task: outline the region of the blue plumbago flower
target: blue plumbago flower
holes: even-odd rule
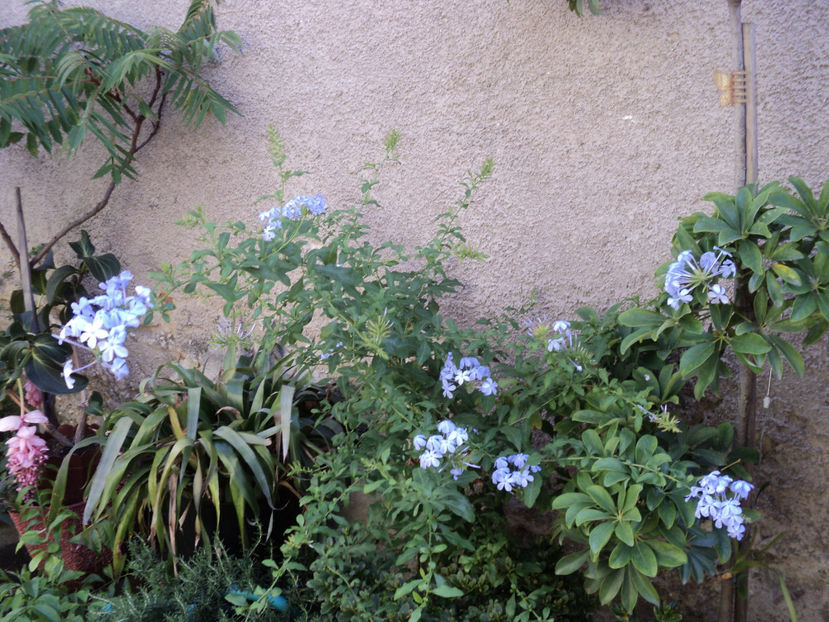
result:
[[[578,331],[572,330],[570,322],[562,320],[558,320],[552,324],[552,329],[556,336],[547,340],[547,348],[548,352],[567,352],[569,361],[574,367],[579,372],[583,371],[583,365],[578,362],[578,360],[590,360],[590,354],[582,347],[578,337]]]
[[[717,528],[726,527],[729,537],[741,540],[745,532],[744,522],[740,500],[747,498],[753,488],[752,484],[742,480],[736,480],[726,475],[721,475],[719,471],[714,471],[700,479],[697,486],[691,487],[689,495],[685,498],[686,502],[694,498],[698,499],[695,514],[696,518],[707,518],[712,520]]]
[[[455,391],[466,382],[476,384],[478,389],[485,395],[495,395],[497,391],[497,384],[492,378],[488,367],[480,365],[477,359],[473,357],[465,357],[461,358],[459,366],[454,365],[453,353],[449,351],[447,358],[439,376],[443,394],[447,398],[452,398]]]
[[[679,253],[675,261],[669,266],[665,279],[665,291],[669,294],[668,305],[677,310],[682,303],[689,303],[693,301],[693,290],[699,286],[708,287],[707,297],[710,304],[725,304],[729,302],[724,287],[714,282],[720,278],[732,278],[736,273],[736,266],[730,258],[732,254],[715,246],[713,251],[709,251],[702,254],[698,262],[690,250],[685,250]]]
[[[468,451],[466,444],[469,436],[466,428],[457,426],[452,420],[445,420],[438,423],[437,428],[440,433],[427,437],[422,434],[416,435],[412,440],[413,447],[418,451],[423,450],[419,457],[420,468],[424,469],[435,468],[442,470],[447,464],[451,466],[450,471],[456,481],[464,471],[466,467],[473,468],[480,467],[465,461]]]
[[[550,331],[551,327],[546,314],[544,314],[531,319],[526,319],[522,322],[525,328],[526,333],[529,337],[542,339],[546,337]]]
[[[500,456],[495,460],[494,465],[495,469],[492,474],[491,478],[498,490],[503,490],[510,493],[515,488],[524,488],[535,479],[531,473],[537,473],[541,471],[541,467],[537,465],[527,466],[526,463],[529,458],[527,454],[520,453],[508,456]]]
[[[61,329],[58,335],[53,335],[61,344],[65,341],[92,352],[99,363],[119,380],[127,376],[129,371],[126,361],[128,350],[124,345],[127,335],[127,329],[138,327],[143,317],[152,306],[150,288],[135,286],[135,295],[128,296],[125,289],[134,276],[127,270],[98,285],[106,293],[89,299],[84,297],[71,305],[74,315]],[[72,389],[74,385],[72,374],[93,365],[95,361],[76,370],[71,359],[65,362],[63,369],[63,376],[68,388]]]
[[[335,346],[335,347],[327,352],[321,354],[320,357],[321,360],[325,360],[329,358],[333,353],[334,355],[335,350],[338,349],[343,346],[343,342],[339,341]]]
[[[277,230],[282,230],[282,219],[297,220],[302,217],[304,207],[311,215],[319,215],[327,213],[327,203],[322,194],[316,194],[312,196],[300,195],[290,200],[283,206],[278,206],[266,211],[260,212],[259,219],[264,226],[263,231],[263,240],[268,241],[275,239]]]

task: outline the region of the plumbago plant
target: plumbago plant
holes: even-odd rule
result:
[[[297,369],[328,369],[343,399],[320,407],[342,427],[332,447],[300,471],[308,483],[301,502],[305,510],[282,548],[283,560],[273,563],[275,586],[293,586],[286,596],[308,614],[359,620],[586,619],[595,606],[616,601],[630,612],[640,598],[659,604],[653,578],[676,567],[684,580],[702,580],[731,557],[731,538],[740,539],[754,514],[740,505],[753,490],[742,463],[753,457],[750,450],[732,451],[733,428],[691,425],[677,416],[690,400],[687,349],[697,344],[675,333],[705,326],[698,313],[685,312],[688,295],[714,309],[731,296],[725,280],[745,270],[739,256],[725,248],[692,247],[670,271],[670,292],[659,296],[654,310],[617,304],[603,313],[583,307],[572,322],[528,318],[515,309],[502,317],[481,319],[472,329],[461,328],[440,313],[441,301],[461,288],[448,272],[453,262],[482,255],[467,244],[458,221],[492,171],[492,162],[467,175],[461,199],[437,217],[435,237],[410,251],[395,243],[370,244],[363,212],[380,208],[374,192],[382,167],[396,161],[397,134],[388,136],[384,161],[364,165],[359,206],[333,210],[316,194],[285,201],[286,182],[302,173],[286,170],[283,143],[271,134],[271,156],[279,171],[280,189],[269,198],[278,205],[260,213],[261,228],[237,222],[220,227],[195,210],[184,223],[201,229],[206,246],[177,268],[166,266],[158,277],[167,296],[179,290],[222,299],[224,314],[245,325],[238,338],[289,350]],[[551,530],[517,534],[506,517],[519,505],[552,511]],[[638,324],[639,318],[668,317],[667,296],[677,305],[671,331]],[[348,518],[359,496],[369,501],[362,521]],[[583,588],[569,580],[582,568]]]
[[[716,390],[722,377],[730,373],[723,357],[729,348],[752,372],[760,373],[767,363],[778,379],[782,374],[784,360],[801,376],[805,369],[802,355],[783,335],[804,333],[803,346],[819,341],[829,324],[829,181],[817,199],[803,181],[794,177],[789,179],[797,194],[792,194],[775,181],[758,190],[753,186],[744,187],[734,196],[716,193],[705,196],[717,206],[712,216],[697,212],[683,219],[672,241],[677,257],[665,273],[665,292],[645,307],[627,310],[620,321],[636,330],[626,338],[623,349],[637,343],[656,344],[658,351],[670,343],[671,350],[681,354],[679,361],[682,377],[695,377],[694,396],[699,397],[709,388]],[[714,280],[732,277],[731,293]]]

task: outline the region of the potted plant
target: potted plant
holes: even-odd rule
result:
[[[154,543],[175,562],[182,550],[188,551],[219,536],[228,546],[248,546],[247,525],[258,520],[266,538],[293,522],[298,510],[297,478],[291,477],[290,464],[300,465],[328,447],[339,426],[329,419],[314,420],[322,401],[328,400],[328,387],[308,385],[307,376],[291,366],[291,356],[276,357],[271,350],[241,355],[235,362],[231,346],[221,377],[213,381],[200,371],[170,362],[160,367],[154,376],[143,383],[140,396],[107,414],[102,432],[106,436],[101,459],[90,486],[83,519],[109,521],[113,532],[114,571],[117,575],[123,564],[122,544],[127,536],[139,533]]]
[[[17,314],[4,335],[6,343],[2,351],[2,378],[7,400],[15,405],[16,412],[0,419],[0,432],[13,433],[7,441],[7,469],[14,478],[20,495],[11,517],[21,534],[46,531],[50,524],[61,524],[61,540],[67,540],[79,529],[83,490],[100,455],[95,439],[88,436],[95,431],[86,427],[86,410],[76,426],[58,425],[49,394],[37,386],[48,388],[51,393],[83,390],[87,379],[73,374],[83,349],[91,359],[84,367],[100,363],[119,378],[126,374],[126,346],[127,329],[138,325],[151,304],[149,290],[138,286],[135,295],[127,295],[126,288],[133,275],[124,270],[100,283],[103,293],[88,298],[82,282],[85,275],[106,276],[111,270],[120,270],[120,264],[111,254],[97,259],[85,231],[81,241],[72,245],[81,260],[78,267],[64,266],[39,279],[46,301],[38,311],[45,325],[53,317],[60,319],[72,314],[50,344],[44,340],[45,334],[33,336],[20,329],[26,313]],[[88,564],[65,559],[67,565],[85,569]],[[68,546],[64,554],[77,559],[77,551]],[[28,549],[33,556],[43,551],[42,546]],[[38,425],[48,436],[48,440],[39,434]],[[96,394],[92,406],[101,400]],[[58,356],[65,357],[62,367]]]
[[[0,29],[0,148],[12,148],[21,141],[32,155],[60,144],[71,155],[92,135],[104,147],[107,157],[94,176],[110,178],[101,200],[84,214],[74,217],[47,242],[29,251],[21,194],[17,188],[17,245],[0,221],[0,235],[9,250],[21,277],[21,287],[11,299],[12,320],[0,337],[0,387],[12,419],[6,419],[12,447],[36,448],[39,462],[16,472],[30,479],[17,482],[23,488],[36,473],[54,481],[52,493],[40,510],[48,525],[58,518],[64,492],[68,501],[80,500],[80,484],[72,485],[72,474],[86,475],[93,467],[97,452],[83,452],[96,443],[87,439],[86,412],[75,429],[62,429],[54,407],[54,394],[84,392],[87,380],[79,373],[78,348],[52,334],[54,329],[89,311],[83,279],[88,275],[103,284],[121,273],[117,259],[109,253],[97,257],[85,231],[72,246],[79,259],[78,265],[55,267],[51,249],[66,235],[104,209],[121,180],[138,176],[134,165],[138,152],[156,136],[166,107],[181,111],[186,124],[197,128],[206,115],[213,115],[222,123],[233,105],[214,90],[202,74],[207,63],[217,58],[216,48],[223,43],[238,51],[241,43],[235,33],[217,30],[211,0],[192,0],[177,32],[158,27],[144,31],[85,7],[61,8],[56,0],[44,0],[32,4],[27,24]],[[102,340],[110,349],[97,348],[101,326],[93,325],[88,339],[80,333],[61,335],[88,347],[119,378],[126,373],[122,354],[124,330]],[[37,405],[20,395],[20,383],[39,389],[41,400]],[[99,400],[94,392],[86,402],[88,412],[97,412]],[[56,472],[45,467],[48,461],[65,457]],[[42,496],[31,494],[25,498],[30,504]]]

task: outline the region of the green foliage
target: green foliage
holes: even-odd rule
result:
[[[85,619],[90,620],[133,622],[148,622],[194,620],[209,622],[223,622],[247,620],[286,621],[289,617],[270,607],[260,607],[254,611],[237,613],[228,596],[233,587],[254,591],[266,598],[264,590],[258,587],[259,583],[267,578],[263,567],[249,552],[239,556],[230,555],[218,541],[214,547],[202,547],[188,559],[180,562],[175,576],[166,561],[157,557],[152,548],[137,537],[129,541],[129,561],[126,568],[124,591],[117,596],[100,599],[104,601]]]
[[[705,196],[716,205],[712,216],[696,213],[683,219],[672,241],[676,252],[688,249],[698,254],[718,248],[731,254],[736,264],[736,290],[732,304],[709,304],[703,291],[697,291],[693,304],[684,304],[674,313],[665,305],[665,293],[651,301],[648,308],[631,309],[622,314],[619,321],[635,330],[625,339],[623,349],[640,342],[652,342],[657,351],[680,353],[680,371],[683,379],[696,378],[694,393],[698,399],[708,389],[717,390],[720,379],[729,373],[723,358],[728,349],[749,369],[758,374],[767,364],[778,378],[782,375],[784,361],[800,376],[806,367],[798,350],[784,335],[804,332],[803,346],[819,341],[829,326],[829,246],[825,224],[829,210],[829,180],[817,200],[801,179],[791,177],[790,182],[798,193],[793,194],[775,182],[758,190],[753,186],[744,187],[734,196],[716,193]]]
[[[580,17],[584,15],[585,5],[585,0],[567,0],[569,9],[574,12]],[[598,0],[587,0],[587,6],[592,14],[596,15],[601,14],[601,11]]]
[[[325,398],[324,388],[304,385],[302,375],[289,376],[288,360],[275,360],[267,350],[233,359],[231,347],[221,379],[213,382],[199,371],[171,363],[161,366],[154,377],[142,383],[141,396],[108,414],[98,440],[104,446],[100,462],[89,487],[84,522],[94,517],[112,523],[114,531],[113,549],[116,575],[123,564],[122,544],[130,535],[141,534],[158,541],[174,560],[184,536],[180,530],[186,519],[192,521],[192,543],[211,542],[224,514],[230,511],[236,520],[236,536],[247,546],[247,521],[261,519],[268,525],[268,534],[285,503],[284,494],[298,496],[296,481],[286,481],[283,460],[302,465],[326,447],[339,428],[334,422],[316,422],[308,410]]]
[[[689,429],[666,410],[679,404],[684,378],[671,354],[677,343],[655,347],[618,322],[624,314],[650,323],[655,311],[626,311],[618,304],[602,314],[585,307],[572,327],[580,337],[564,351],[548,351],[549,324],[537,323],[529,335],[518,338],[519,318],[482,319],[473,329],[462,329],[440,314],[440,302],[460,286],[448,270],[466,241],[457,222],[493,169],[491,161],[467,176],[459,200],[436,218],[435,237],[411,251],[396,243],[371,244],[362,211],[381,208],[372,193],[383,167],[396,161],[396,134],[388,138],[384,160],[363,166],[359,205],[320,216],[285,219],[273,242],[256,237],[242,221],[219,227],[194,210],[183,224],[200,229],[207,247],[194,252],[187,263],[158,275],[168,295],[179,291],[220,298],[224,313],[250,342],[289,348],[299,369],[327,366],[344,398],[328,408],[343,430],[334,440],[337,451],[320,454],[311,468],[303,470],[309,482],[301,502],[305,509],[282,551],[285,561],[275,571],[275,582],[309,585],[302,599],[307,617],[339,615],[341,619],[483,619],[568,619],[583,619],[595,604],[559,581],[585,565],[586,589],[604,603],[619,601],[630,611],[641,596],[657,605],[660,600],[650,580],[667,569],[680,568],[685,576],[703,577],[731,555],[728,539],[706,540],[696,524],[692,505],[684,501],[689,486],[707,466],[724,467],[730,457],[719,441],[729,434]],[[510,495],[494,490],[488,477],[497,456],[527,452],[530,464],[545,468],[522,493],[526,506],[557,510],[553,533],[579,550],[563,556],[549,540],[539,536],[521,553],[511,541],[503,517]],[[454,482],[447,473],[417,468],[410,441],[417,432],[429,435],[444,418],[477,432],[464,460],[482,469],[469,468]],[[499,381],[498,396],[462,389],[450,400],[441,395],[438,374],[449,352],[486,361]],[[268,198],[284,201],[285,183],[298,174],[285,169],[284,146],[273,133],[269,141],[281,188]],[[371,499],[364,522],[357,522],[342,515],[357,495]],[[557,575],[537,583],[538,564]],[[531,550],[527,563],[508,563]],[[322,326],[317,332],[308,325],[315,316]],[[531,441],[540,433],[549,440],[539,445]],[[469,578],[486,577],[481,585]]]
[[[85,388],[88,380],[78,373],[73,390],[67,387],[62,374],[63,364],[72,354],[71,346],[57,342],[51,335],[74,314],[70,306],[84,296],[90,296],[84,285],[84,279],[88,274],[100,283],[121,272],[120,262],[112,253],[97,255],[87,232],[82,230],[80,240],[68,243],[78,257],[76,263],[56,267],[49,252],[42,264],[32,271],[32,291],[36,297],[34,315],[24,309],[22,289],[13,291],[10,298],[11,322],[0,337],[0,384],[7,391],[23,374],[41,389],[50,393],[75,393]]]
[[[652,579],[675,568],[683,580],[703,580],[734,555],[726,533],[699,522],[686,496],[700,475],[716,469],[747,478],[744,464],[757,459],[754,449],[732,449],[733,427],[690,425],[677,415],[703,393],[729,371],[722,357],[727,347],[756,370],[768,362],[777,373],[784,358],[797,370],[804,368],[799,353],[774,332],[808,330],[806,341],[818,339],[828,324],[820,313],[826,240],[822,240],[824,199],[816,199],[795,179],[800,199],[772,183],[755,196],[749,187],[733,197],[710,195],[718,208],[713,217],[697,214],[683,219],[673,243],[698,255],[720,245],[733,255],[739,283],[738,304],[710,305],[703,290],[672,314],[665,310],[665,293],[643,306],[633,300],[605,310],[579,309],[566,343],[553,348],[554,324],[541,318],[522,328],[520,313],[479,320],[472,329],[461,328],[440,313],[441,300],[459,290],[449,268],[456,259],[480,254],[467,248],[458,220],[492,170],[491,161],[467,176],[460,199],[437,217],[434,238],[411,250],[391,241],[373,244],[362,211],[381,208],[373,193],[383,167],[396,161],[397,134],[388,137],[384,160],[363,166],[359,205],[317,217],[305,211],[296,219],[284,218],[273,242],[262,239],[240,221],[220,227],[195,210],[184,224],[201,229],[206,246],[177,268],[168,267],[158,276],[169,294],[179,290],[217,299],[249,342],[289,348],[299,369],[327,367],[344,399],[326,408],[343,429],[333,440],[337,451],[323,453],[303,472],[309,482],[300,503],[305,509],[282,549],[283,561],[275,566],[274,585],[308,585],[300,600],[307,618],[440,620],[485,617],[523,620],[586,616],[592,604],[576,611],[567,607],[574,589],[548,577],[540,588],[533,578],[541,567],[561,578],[581,572],[587,593],[631,613],[641,597],[667,620],[676,615],[662,605]],[[511,497],[489,482],[497,457],[526,452],[527,465],[543,469],[517,495],[527,507],[553,511],[552,534],[566,555],[542,535],[532,538],[527,549],[516,548],[504,519]],[[413,437],[434,434],[437,423],[448,419],[472,432],[462,458],[466,469],[453,480],[444,469],[418,468]],[[482,360],[498,383],[498,395],[485,395],[466,384],[445,396],[438,377],[449,352]],[[279,172],[279,189],[267,198],[284,202],[286,183],[300,174],[286,169],[284,146],[272,131],[270,155]],[[361,521],[348,518],[348,508],[361,497],[369,502]],[[530,551],[528,563],[509,563]],[[746,509],[747,523],[757,515]],[[798,296],[815,300],[797,304]]]
[[[56,580],[45,575],[37,575],[24,568],[19,574],[10,575],[0,570],[0,622],[84,622],[89,619],[87,615],[90,604],[93,600],[88,587],[77,589],[69,589],[64,580]]]
[[[25,138],[26,147],[35,156],[41,147],[48,151],[58,144],[71,153],[76,151],[88,135],[93,135],[107,151],[107,159],[94,176],[110,176],[117,184],[123,175],[134,178],[133,157],[138,148],[142,123],[148,121],[157,125],[165,100],[181,111],[185,123],[198,127],[208,113],[224,123],[227,111],[234,111],[233,105],[210,87],[203,75],[204,66],[217,56],[217,46],[223,43],[238,51],[241,42],[234,33],[216,31],[211,0],[192,0],[184,21],[176,32],[158,26],[146,32],[87,7],[60,8],[57,0],[42,0],[30,8],[28,24],[0,29],[0,149]]]

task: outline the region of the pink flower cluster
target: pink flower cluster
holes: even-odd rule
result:
[[[36,484],[39,476],[41,466],[46,459],[48,450],[45,441],[36,434],[36,424],[46,423],[47,419],[40,410],[34,410],[19,416],[13,415],[0,419],[0,432],[14,431],[15,435],[5,443],[8,445],[7,456],[7,464],[9,472],[14,476],[18,483],[18,490]]]

